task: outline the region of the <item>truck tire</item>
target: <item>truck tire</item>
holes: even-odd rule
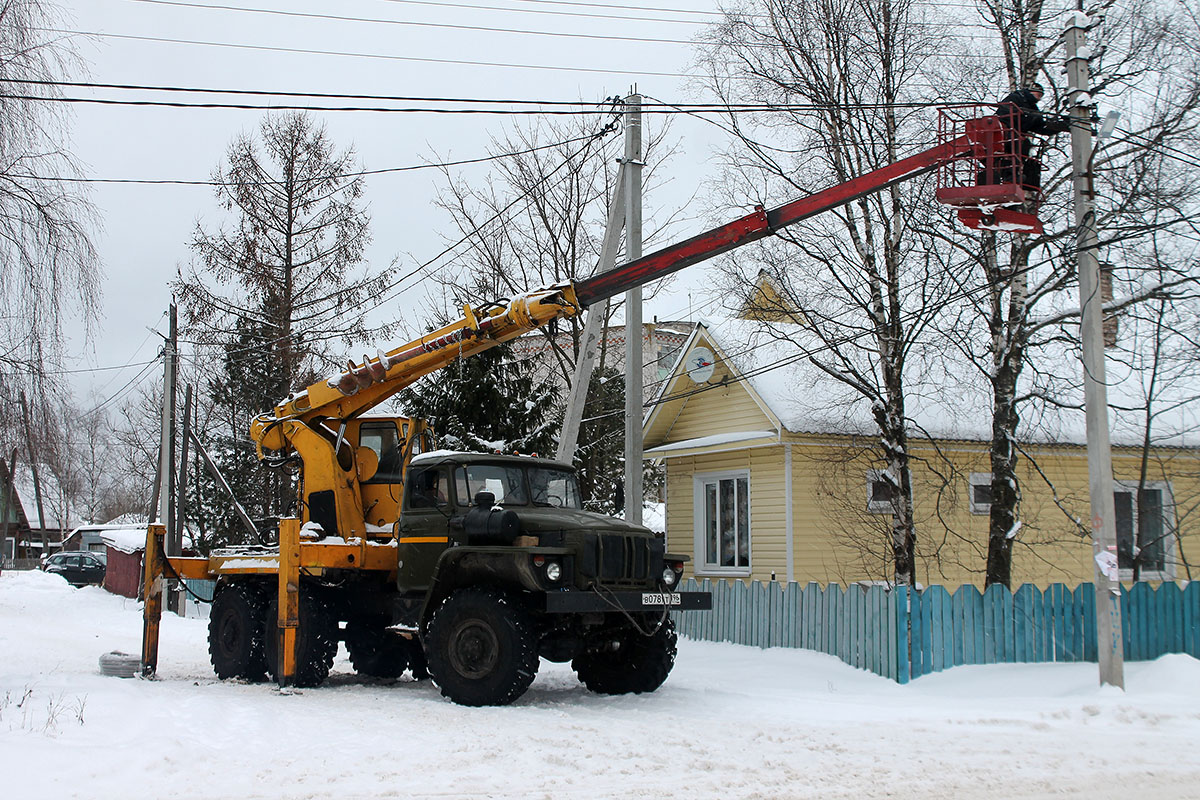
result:
[[[470,706],[506,705],[514,701],[526,691],[536,675],[539,664],[532,624],[527,613],[508,595],[500,591],[468,587],[455,592],[448,597],[430,620],[426,631],[425,650],[430,674],[443,696],[458,704]]]
[[[345,633],[345,640],[351,663],[357,673],[377,678],[399,678],[408,667],[410,642],[398,634],[383,627],[359,621],[351,621],[347,626]]]
[[[265,679],[267,668],[263,637],[266,618],[266,604],[260,592],[253,586],[244,582],[223,584],[214,597],[210,613],[208,642],[211,662],[218,679],[237,678],[257,682]]]
[[[614,636],[605,637],[598,647],[585,652],[573,659],[572,666],[581,682],[591,691],[603,694],[651,693],[661,686],[671,671],[677,651],[677,638],[673,621],[668,617],[653,635],[647,637],[630,625],[623,628]]]
[[[295,685],[299,687],[314,687],[323,683],[328,676],[337,651],[338,639],[337,622],[320,601],[305,592],[301,592],[299,606],[299,624],[297,646]],[[264,628],[266,632],[264,639],[267,668],[273,679],[278,680],[278,599],[272,599],[269,604]]]

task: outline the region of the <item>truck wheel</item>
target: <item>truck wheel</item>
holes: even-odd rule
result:
[[[267,664],[264,648],[263,633],[266,616],[266,604],[261,595],[253,586],[243,583],[223,584],[213,599],[209,624],[209,645],[210,659],[217,677],[221,679],[239,678],[251,681],[261,681],[265,679]]]
[[[347,626],[345,633],[345,640],[351,663],[358,674],[381,678],[399,678],[408,666],[409,642],[398,634],[385,628],[358,621],[351,621]]]
[[[462,705],[476,706],[509,704],[522,695],[533,681],[539,666],[532,624],[527,613],[505,593],[493,590],[469,588],[454,592],[441,606],[428,624],[425,643],[429,672],[444,697]]]
[[[314,687],[319,685],[327,678],[337,651],[338,637],[337,623],[320,601],[302,591],[299,604],[299,626],[297,642],[295,685],[301,687]],[[278,599],[272,599],[268,606],[265,627],[264,648],[268,670],[273,679],[278,680]]]
[[[671,671],[677,650],[677,638],[673,622],[669,617],[652,636],[647,637],[629,625],[620,629],[615,636],[606,637],[572,660],[572,666],[581,682],[591,691],[603,694],[619,694],[652,692],[661,686]]]

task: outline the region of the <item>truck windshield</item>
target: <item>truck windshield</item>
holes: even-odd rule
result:
[[[519,466],[498,464],[473,464],[455,470],[455,488],[460,504],[465,505],[473,504],[475,495],[480,492],[491,492],[495,497],[496,502],[514,505],[528,505],[529,501],[525,485],[524,472]]]
[[[576,477],[572,471],[551,468],[533,467],[528,470],[533,505],[541,505],[581,509],[582,505]]]

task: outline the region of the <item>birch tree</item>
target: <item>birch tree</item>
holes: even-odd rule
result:
[[[60,9],[46,0],[0,0],[0,77],[4,90],[0,95],[0,297],[5,311],[0,316],[0,441],[6,452],[22,438],[17,395],[23,390],[29,398],[34,427],[43,427],[54,414],[54,374],[64,358],[65,325],[74,310],[93,308],[99,303],[101,266],[90,237],[96,223],[95,211],[75,180],[81,171],[66,146],[69,118],[66,104],[53,102],[60,92],[48,82],[69,79],[81,66],[69,40],[52,32],[61,26]],[[91,316],[84,314],[83,330],[91,331]]]
[[[976,240],[953,236],[945,239],[962,253],[961,262],[949,265],[951,276],[967,275],[962,288],[981,284],[985,291],[962,291],[967,318],[945,329],[988,386],[991,404],[991,498],[985,582],[1012,585],[1014,547],[1023,544],[1021,514],[1020,443],[1042,406],[1060,406],[1082,377],[1058,359],[1060,343],[1078,338],[1078,299],[1074,294],[1073,221],[1070,208],[1070,167],[1065,138],[1038,140],[1033,154],[1045,162],[1044,199],[1036,211],[1046,224],[1045,235],[998,237],[987,232]],[[1148,7],[1135,3],[1110,2],[1102,4],[1090,35],[1093,42],[1092,65],[1097,97],[1137,110],[1113,138],[1099,144],[1093,164],[1102,252],[1129,252],[1157,232],[1183,228],[1197,199],[1194,183],[1175,169],[1163,169],[1163,148],[1195,147],[1194,117],[1200,100],[1195,42],[1197,19],[1182,4],[1166,3]],[[1060,84],[1062,16],[1042,2],[1014,4],[981,0],[977,5],[984,22],[996,31],[992,56],[999,55],[999,70],[977,65],[960,73],[982,76],[977,92],[999,94],[1040,81],[1049,88],[1043,110],[1065,109],[1065,90]],[[1177,270],[1168,277],[1134,266],[1135,259],[1119,267],[1129,293],[1117,300],[1128,306],[1187,284],[1191,278]],[[1146,291],[1161,282],[1163,291]]]
[[[730,113],[727,125],[736,138],[726,155],[722,184],[733,189],[727,200],[738,205],[773,205],[769,198],[807,194],[895,161],[932,144],[928,114],[905,108],[908,101],[930,101],[928,72],[938,51],[937,28],[922,17],[922,6],[905,0],[761,0],[731,12],[704,37],[702,53],[707,89],[727,105],[752,104],[777,109],[760,114]],[[916,582],[916,547],[905,379],[921,357],[921,336],[946,303],[947,281],[913,235],[913,225],[931,212],[912,184],[865,196],[810,223],[796,224],[765,245],[738,251],[730,261],[731,288],[747,300],[754,297],[755,276],[765,268],[783,298],[779,309],[790,326],[769,326],[775,335],[789,337],[814,366],[844,386],[853,407],[868,406],[882,476],[890,485],[891,523],[886,546],[896,583]],[[847,420],[847,432],[858,432],[855,421]]]

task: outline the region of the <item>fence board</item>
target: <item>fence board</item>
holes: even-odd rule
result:
[[[1200,582],[1192,581],[1184,589],[1182,595],[1184,652],[1200,659]]]
[[[1083,630],[1083,661],[1098,662],[1097,636],[1095,610],[1095,593],[1093,584],[1081,584],[1075,591],[1079,606],[1082,610]]]

